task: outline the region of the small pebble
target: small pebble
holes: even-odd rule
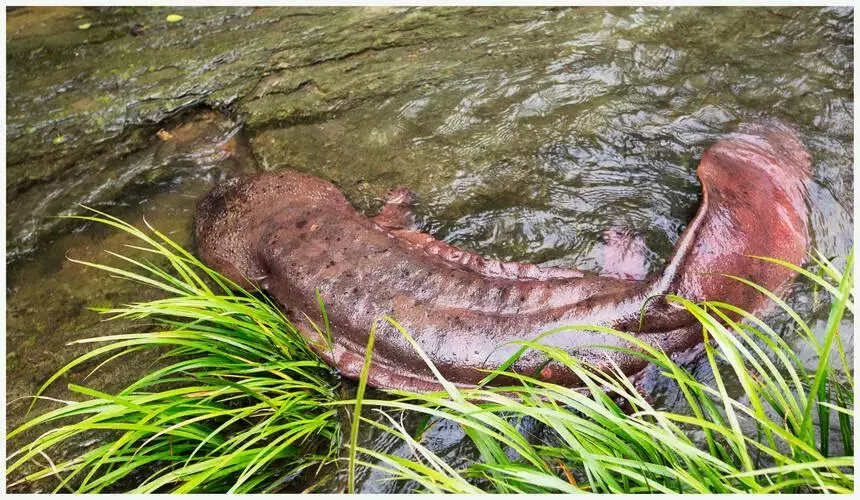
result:
[[[163,141],[167,141],[171,140],[175,136],[166,130],[162,129],[155,133],[157,137]]]

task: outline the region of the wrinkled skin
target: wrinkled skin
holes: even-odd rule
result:
[[[359,377],[371,324],[383,315],[394,317],[412,336],[445,378],[462,387],[473,386],[517,351],[511,340],[532,339],[546,330],[566,325],[600,325],[628,332],[670,353],[690,348],[703,340],[699,323],[681,307],[662,298],[673,293],[693,301],[722,300],[749,310],[759,309],[767,298],[745,285],[719,274],[737,275],[777,290],[794,277],[792,270],[748,257],[754,255],[774,257],[798,265],[804,262],[808,245],[807,214],[804,184],[810,176],[809,157],[792,130],[780,125],[745,125],[704,152],[697,173],[704,191],[698,212],[681,237],[665,270],[646,280],[624,279],[643,275],[631,269],[638,260],[628,241],[609,253],[607,260],[620,262],[620,271],[592,275],[575,270],[489,260],[409,229],[411,196],[405,189],[394,190],[381,214],[372,220],[358,213],[335,186],[324,180],[290,170],[226,181],[200,202],[196,219],[196,241],[202,260],[240,285],[265,289],[283,306],[289,318],[323,358],[348,378]],[[421,358],[400,332],[385,321],[379,321],[368,382],[371,386],[419,391],[439,390],[441,386]],[[542,343],[558,347],[579,358],[607,368],[610,359],[630,375],[644,367],[641,359],[591,345],[624,345],[615,335],[580,329],[562,331],[540,338]],[[516,371],[575,388],[580,382],[573,372],[529,350],[511,368]],[[333,345],[327,347],[303,313],[323,325],[314,290],[322,295],[331,325]],[[610,231],[608,241],[624,239]]]

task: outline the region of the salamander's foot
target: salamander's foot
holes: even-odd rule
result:
[[[386,205],[392,204],[404,207],[413,207],[417,200],[417,195],[413,192],[403,186],[398,186],[387,194],[385,201]]]
[[[647,261],[646,257],[647,251],[642,234],[611,227],[603,233],[601,240],[604,245],[602,259],[602,268],[601,275],[631,280],[643,280],[647,274]]]
[[[391,230],[408,229],[413,228],[415,221],[415,217],[411,208],[414,206],[417,200],[417,195],[403,186],[399,186],[388,193],[385,200],[385,204],[380,214],[373,218],[374,223]]]

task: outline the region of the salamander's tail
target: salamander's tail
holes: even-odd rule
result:
[[[770,120],[759,123],[746,123],[739,125],[737,133],[733,136],[754,144],[774,157],[779,159],[782,167],[791,170],[797,180],[802,181],[808,180],[811,176],[811,168],[810,155],[801,143],[795,130],[789,126],[776,120]]]

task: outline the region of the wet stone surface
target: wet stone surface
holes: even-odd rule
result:
[[[334,181],[360,210],[372,214],[387,191],[402,184],[417,192],[420,228],[441,239],[496,258],[596,269],[600,266],[602,231],[612,227],[641,232],[648,248],[649,270],[659,270],[696,208],[700,193],[695,171],[701,151],[739,122],[773,117],[794,125],[812,155],[815,181],[808,187],[813,243],[823,254],[843,260],[852,244],[853,178],[853,11],[849,9],[532,8],[82,8],[18,9],[7,12],[7,429],[22,423],[30,395],[56,370],[86,349],[67,341],[141,328],[125,322],[105,322],[88,308],[151,298],[147,292],[65,259],[108,261],[103,250],[123,251],[124,236],[84,223],[54,217],[79,213],[82,203],[142,225],[144,219],[190,249],[193,206],[216,182],[239,173],[290,167]],[[152,355],[107,365],[85,383],[103,389],[118,388],[152,367]],[[797,283],[789,301],[823,330],[828,306],[813,300],[806,284]],[[431,440],[452,457],[470,456],[454,430],[440,430]],[[66,399],[68,382],[80,382],[93,366],[87,365],[58,381],[47,395]],[[382,451],[400,445],[375,434],[365,440]],[[383,491],[392,486],[365,477],[366,491]],[[172,12],[184,16],[178,23],[165,22]]]

